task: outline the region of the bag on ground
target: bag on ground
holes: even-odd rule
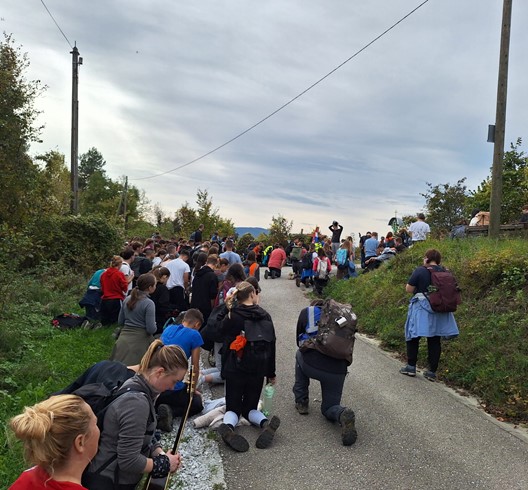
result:
[[[89,319],[85,316],[81,316],[77,314],[71,313],[66,313],[55,316],[51,321],[51,324],[56,328],[63,330],[67,330],[75,328],[79,328],[84,322]]]

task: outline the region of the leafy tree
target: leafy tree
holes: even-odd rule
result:
[[[237,241],[237,242],[236,246],[238,251],[245,251],[252,242],[257,242],[251,233],[246,233],[240,237]]]
[[[27,154],[30,143],[38,141],[41,127],[34,125],[39,112],[34,109],[34,101],[45,89],[39,81],[27,81],[24,74],[30,65],[26,54],[22,54],[20,47],[15,47],[12,36],[4,34],[4,40],[0,44],[0,166],[2,173],[0,180],[0,221],[12,225],[20,226],[39,210],[35,191],[38,172],[38,168]]]
[[[465,218],[467,205],[467,188],[464,184],[466,178],[461,178],[454,186],[448,183],[433,186],[430,182],[426,184],[428,188],[427,192],[420,194],[426,199],[426,208],[427,222],[431,227],[433,234],[441,234],[449,231],[458,223]]]
[[[70,180],[70,172],[65,163],[65,155],[57,151],[50,151],[42,155],[37,156],[36,161],[44,163],[44,168],[40,170],[38,187],[39,193],[39,208],[41,213],[48,214],[56,214],[63,215],[69,212],[70,208],[71,187]]]
[[[269,242],[274,243],[279,243],[286,247],[290,237],[290,233],[293,226],[293,221],[289,221],[283,216],[279,213],[278,217],[272,216],[270,227],[269,226],[270,232],[268,238]]]
[[[86,188],[91,177],[97,172],[106,177],[105,170],[106,161],[104,159],[102,154],[94,147],[92,147],[85,153],[80,155],[79,160],[79,170],[78,174],[79,182],[79,189],[82,190]]]
[[[503,162],[503,181],[501,211],[501,222],[506,223],[515,222],[521,213],[521,208],[528,203],[528,158],[520,149],[522,142],[521,138],[518,138],[515,144],[511,143],[509,151],[505,152]],[[468,204],[471,209],[489,210],[491,194],[491,178],[489,177],[483,181],[475,192],[472,192],[468,200]]]

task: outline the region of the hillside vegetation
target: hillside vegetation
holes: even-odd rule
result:
[[[438,373],[439,379],[450,385],[464,389],[477,396],[486,410],[503,419],[524,423],[528,423],[528,239],[505,239],[498,241],[482,238],[475,239],[431,241],[414,246],[377,270],[348,281],[332,281],[324,293],[339,301],[351,303],[358,316],[360,332],[378,337],[384,348],[405,354],[404,328],[409,297],[404,287],[414,268],[421,265],[426,248],[436,248],[441,251],[444,265],[454,273],[462,290],[463,303],[455,314],[461,334],[456,340],[443,342],[443,352]],[[425,340],[420,349],[419,361],[424,365],[427,356]]]

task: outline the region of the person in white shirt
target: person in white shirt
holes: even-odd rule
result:
[[[430,226],[425,222],[425,217],[423,213],[419,213],[417,216],[417,221],[411,224],[409,228],[409,233],[411,237],[413,243],[427,240],[427,236],[430,232]]]
[[[128,288],[127,293],[131,293],[130,292],[133,286],[134,273],[130,266],[133,261],[134,261],[135,257],[135,251],[131,248],[126,248],[121,254],[122,259],[123,257],[123,262],[120,268],[120,270],[124,275],[128,283]]]
[[[167,284],[167,288],[169,289],[170,301],[179,311],[186,311],[189,307],[188,301],[186,297],[186,292],[189,286],[190,274],[190,268],[187,262],[189,259],[189,251],[185,249],[180,252],[180,254],[178,258],[166,263],[165,267],[171,272]]]

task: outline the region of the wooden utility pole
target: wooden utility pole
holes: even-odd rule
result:
[[[82,58],[79,57],[79,51],[75,45],[71,53],[72,55],[72,110],[71,133],[71,214],[79,214],[79,200],[78,177],[78,66],[82,64]]]
[[[496,111],[495,134],[491,187],[489,238],[496,238],[499,236],[501,221],[502,185],[503,181],[502,177],[503,167],[506,113],[508,70],[512,4],[512,0],[504,0],[503,9],[500,53]]]

